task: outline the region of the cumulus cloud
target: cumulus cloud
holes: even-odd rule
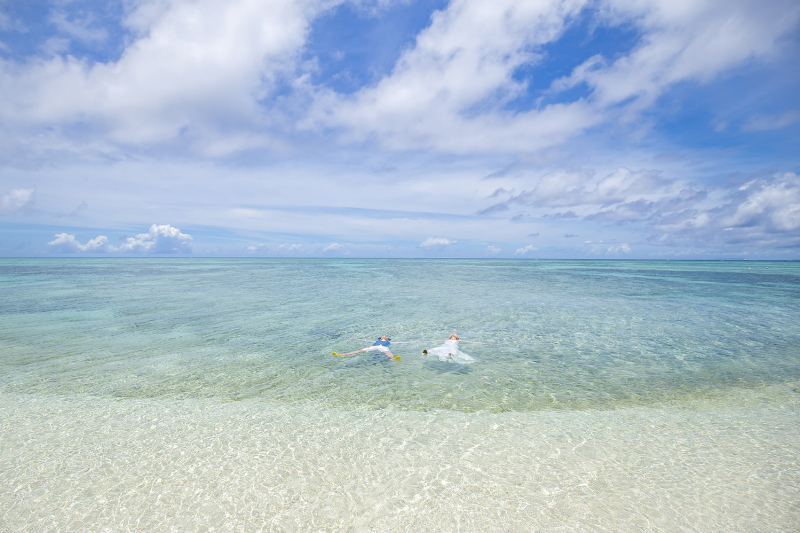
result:
[[[615,248],[609,248],[608,252],[613,253],[615,253],[622,252],[627,254],[631,252],[631,248],[629,247],[627,243],[622,243],[621,245]]]
[[[336,64],[315,68],[313,32],[331,29],[320,16],[346,0],[144,0],[124,3],[122,20],[110,23],[108,33],[68,2],[53,2],[47,24],[58,33],[49,44],[33,43],[39,52],[46,45],[53,56],[23,56],[11,50],[0,61],[0,160],[19,146],[45,154],[64,149],[84,161],[107,149],[132,161],[147,152],[158,187],[132,180],[118,156],[107,158],[110,180],[67,180],[77,169],[58,170],[37,159],[43,177],[20,182],[37,184],[38,223],[47,224],[86,197],[93,212],[81,212],[82,223],[106,228],[143,220],[139,206],[174,206],[175,219],[293,235],[319,235],[325,244],[269,245],[269,253],[317,254],[336,251],[334,239],[347,239],[346,250],[357,250],[359,239],[389,238],[406,244],[410,235],[450,235],[463,241],[512,242],[505,254],[534,239],[521,237],[535,228],[549,228],[537,242],[544,253],[567,230],[590,236],[577,222],[600,224],[617,233],[614,241],[642,242],[623,233],[646,231],[652,243],[757,242],[779,247],[796,241],[796,210],[781,202],[797,190],[788,176],[752,182],[727,197],[723,187],[740,176],[792,158],[753,161],[761,136],[741,134],[786,127],[798,121],[797,111],[786,111],[786,102],[756,102],[755,91],[736,101],[735,117],[716,108],[699,122],[728,123],[725,139],[698,147],[685,144],[698,130],[662,142],[674,128],[659,128],[658,139],[644,130],[670,107],[687,103],[686,92],[701,102],[717,96],[696,88],[743,67],[767,65],[769,81],[774,71],[766,60],[796,44],[800,5],[794,0],[703,0],[695,2],[666,0],[452,0],[441,4],[427,27],[405,44],[384,76],[358,88],[337,82]],[[285,157],[270,149],[231,162],[228,185],[204,169],[192,190],[158,158],[181,146],[213,158],[263,146],[303,150],[307,140],[316,149],[312,157]],[[51,246],[76,252],[164,253],[191,245],[179,237],[147,233],[114,247],[98,238],[83,244],[67,234],[58,234]],[[15,213],[33,204],[33,189],[15,189],[0,197],[0,216]],[[627,138],[616,126],[643,132],[624,154],[610,150],[598,155],[596,147]],[[667,163],[664,172],[649,167],[663,163],[652,153],[701,153],[712,159]],[[78,40],[84,49],[117,39],[97,57],[67,54]],[[443,249],[457,241],[431,236],[414,253]],[[368,11],[406,0],[352,0]],[[725,99],[742,84],[709,86]],[[388,169],[385,174],[350,172],[359,165]],[[601,30],[581,44],[579,35],[587,26]],[[396,51],[382,49],[363,64],[381,57]],[[377,182],[382,185],[380,206],[374,203]],[[360,157],[361,143],[370,144],[369,157]],[[0,28],[17,24],[0,14]],[[466,158],[440,157],[441,153],[470,154]],[[601,55],[577,56],[593,46]],[[399,223],[388,210],[407,214]],[[298,161],[280,168],[277,159]],[[374,145],[401,152],[381,153]],[[588,137],[564,143],[585,131]],[[370,208],[354,217],[355,207]]]
[[[501,252],[503,250],[502,249],[492,245],[488,245],[490,246],[487,246],[487,250],[490,254],[495,255]]]
[[[537,251],[538,248],[537,248],[532,245],[528,245],[524,247],[516,249],[514,253],[516,255],[525,255],[532,252]]]
[[[768,179],[760,179],[747,182],[729,195],[726,202],[721,205],[705,209],[687,209],[656,217],[652,222],[651,228],[654,233],[650,241],[660,244],[735,244],[768,245],[778,247],[791,247],[800,245],[800,177],[792,172],[777,174]]]
[[[740,0],[715,0],[700,2],[605,0],[593,2],[578,0],[547,0],[539,2],[512,0],[455,0],[432,17],[431,25],[418,35],[414,45],[402,54],[391,73],[374,85],[345,96],[323,88],[318,92],[310,123],[343,129],[348,139],[376,139],[387,147],[398,149],[431,149],[459,153],[494,151],[528,152],[555,145],[593,126],[621,117],[630,121],[672,87],[681,82],[705,83],[748,61],[770,57],[797,24],[800,9],[794,0],[769,0],[757,3]],[[583,9],[593,10],[597,24],[613,27],[630,26],[642,35],[637,45],[617,58],[595,55],[573,69],[570,75],[554,81],[549,92],[556,97],[578,86],[587,88],[589,94],[525,110],[510,111],[508,104],[527,92],[527,84],[514,76],[520,67],[536,68],[549,44],[555,43]]]
[[[62,252],[101,252],[114,251],[109,247],[107,237],[102,235],[90,240],[85,244],[80,244],[73,234],[61,233],[55,235],[55,239],[47,244]]]
[[[494,0],[453,0],[432,15],[429,24],[399,56],[389,74],[352,94],[340,94],[328,86],[310,82],[314,68],[302,53],[315,20],[345,0],[169,0],[148,0],[128,4],[120,24],[127,33],[120,56],[106,63],[67,55],[63,35],[89,44],[108,40],[108,32],[89,15],[79,16],[58,8],[51,11],[50,22],[61,31],[50,46],[55,56],[31,61],[0,60],[0,120],[15,138],[48,128],[50,141],[60,146],[76,141],[64,133],[79,124],[82,137],[92,136],[95,150],[116,146],[149,148],[177,142],[209,157],[224,156],[246,149],[283,146],[284,139],[298,127],[340,132],[344,141],[376,141],[391,149],[431,149],[451,153],[532,152],[559,144],[591,127],[646,108],[680,81],[704,82],[750,60],[770,57],[796,25],[800,9],[794,0],[676,2],[668,0]],[[578,86],[587,88],[588,94],[558,98],[559,102],[514,109],[513,102],[530,97],[528,83],[517,76],[521,68],[534,69],[585,9],[599,26],[633,28],[641,37],[636,45],[616,58],[595,55],[552,84],[550,92],[558,95]],[[795,115],[754,121],[750,127],[758,130],[796,120]],[[354,2],[368,11],[383,9],[393,1]]]
[[[772,180],[754,180],[742,186],[739,190],[742,194],[742,201],[737,204],[732,202],[730,206],[733,213],[723,218],[722,223],[727,227],[750,227],[759,225],[778,232],[793,231],[800,229],[800,177],[794,173],[777,174]]]
[[[582,220],[620,225],[642,223],[653,223],[680,211],[689,211],[708,197],[708,192],[704,190],[697,190],[690,188],[684,188],[677,192],[670,190],[662,191],[660,195],[656,195],[654,200],[639,199],[622,203],[617,205],[611,209],[598,211],[584,216]]]
[[[504,106],[526,90],[525,84],[514,79],[515,70],[522,65],[537,63],[542,55],[536,49],[561,35],[569,18],[578,13],[586,2],[577,0],[532,2],[513,0],[499,0],[489,3],[478,0],[453,0],[444,10],[434,13],[430,26],[418,35],[414,46],[403,53],[392,72],[375,86],[363,89],[353,96],[343,96],[327,90],[321,91],[313,111],[311,123],[346,128],[355,139],[375,136],[391,148],[431,148],[458,153],[500,148],[529,150],[551,145],[573,132],[595,123],[597,117],[582,102],[549,106],[545,109],[515,115],[504,111]]]
[[[220,2],[213,0],[177,0],[166,2],[152,0],[133,4],[122,24],[133,36],[118,60],[102,63],[61,55],[47,59],[18,64],[7,60],[0,61],[0,88],[4,96],[0,105],[0,118],[7,126],[64,127],[77,123],[100,137],[122,145],[135,146],[181,140],[193,142],[210,151],[213,147],[220,153],[264,142],[259,136],[267,114],[259,102],[274,91],[277,84],[294,70],[312,18],[327,3],[322,1],[268,0],[263,1],[239,0]],[[103,39],[102,33],[92,29],[91,20],[75,20],[56,10],[51,21],[69,34],[84,40]]]
[[[125,243],[115,249],[115,251],[165,254],[170,253],[180,253],[191,252],[193,239],[190,235],[182,233],[179,229],[168,225],[160,225],[152,224],[148,233],[139,234],[135,237],[130,237],[126,239]]]
[[[27,207],[31,206],[34,202],[35,188],[21,188],[17,189],[11,189],[0,197],[0,215],[9,215],[21,211]]]
[[[420,243],[420,247],[424,249],[442,249],[446,247],[457,243],[457,241],[441,237],[428,237],[424,242]]]
[[[605,108],[623,103],[630,108],[640,109],[651,105],[666,89],[681,81],[706,82],[746,60],[768,57],[775,52],[782,38],[795,27],[800,16],[800,6],[790,0],[777,0],[755,3],[744,0],[722,0],[699,2],[675,2],[668,0],[633,2],[629,0],[606,0],[600,3],[610,22],[619,24],[632,23],[643,32],[643,38],[635,49],[612,62],[601,56],[594,56],[573,70],[570,76],[554,83],[553,90],[566,90],[580,84],[587,84],[592,90],[591,98],[594,104]]]
[[[642,193],[637,187],[619,187],[613,195],[599,187],[592,189],[576,189],[575,205],[580,200],[587,203],[576,206],[584,212],[580,219],[587,222],[616,226],[635,225],[640,227],[649,235],[648,239],[652,244],[706,246],[704,245],[745,243],[783,247],[797,246],[800,242],[800,178],[794,173],[778,173],[768,179],[751,180],[721,198],[716,190],[714,200],[710,201],[708,191],[675,184],[671,187],[664,186],[648,195],[651,199],[635,198]],[[553,204],[559,205],[567,199],[558,193],[537,195],[538,188],[525,193],[524,201],[546,207]],[[625,247],[593,244],[590,253],[629,253]],[[629,191],[636,191],[628,200],[613,205],[608,209],[595,209],[608,200],[621,200]],[[561,213],[543,215],[547,218],[564,218]],[[522,202],[519,196],[514,201]]]
[[[541,214],[545,218],[554,219],[569,218],[603,225],[633,226],[651,245],[690,246],[695,249],[734,245],[776,248],[792,248],[800,245],[800,177],[792,172],[776,174],[770,178],[750,180],[729,193],[722,189],[705,190],[677,181],[670,183],[657,174],[647,171],[634,172],[626,169],[620,169],[591,185],[582,185],[574,173],[554,173],[543,176],[533,189],[524,191],[508,200],[507,206],[518,204],[545,209],[559,208],[566,204],[575,210]],[[632,248],[627,244],[588,243],[590,254],[630,254]],[[564,238],[574,238],[576,233],[564,233]],[[515,253],[524,254],[527,248],[520,248]]]
[[[615,244],[610,245],[601,243],[593,244],[588,241],[586,242],[590,244],[589,249],[589,253],[593,255],[607,255],[630,254],[631,249],[627,243]]]
[[[188,253],[192,251],[192,237],[169,225],[159,225],[153,224],[150,228],[148,233],[143,233],[136,236],[127,238],[125,242],[119,246],[110,245],[107,237],[102,235],[92,239],[85,244],[81,244],[73,234],[61,233],[55,235],[55,239],[47,244],[62,252],[89,252],[98,253],[103,252],[114,253],[119,252],[164,254],[181,253]]]
[[[647,170],[632,171],[621,166],[614,172],[608,175],[592,186],[586,186],[586,177],[580,174],[561,172],[544,176],[534,190],[519,196],[516,201],[533,205],[555,207],[568,207],[582,205],[609,205],[628,200],[633,196],[650,195],[663,190],[672,184],[656,172]]]
[[[341,244],[337,243],[333,243],[323,248],[322,252],[327,252],[340,250],[344,248]]]

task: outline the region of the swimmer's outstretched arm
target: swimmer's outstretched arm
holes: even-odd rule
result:
[[[359,349],[361,350],[357,350],[342,354],[336,353],[338,352],[334,352],[334,355],[337,355],[341,357],[358,353],[363,352],[369,350],[367,349]]]

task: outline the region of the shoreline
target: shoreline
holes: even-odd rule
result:
[[[93,398],[84,396],[58,397],[2,394],[3,436],[0,447],[0,526],[9,531],[151,530],[216,528],[221,531],[352,530],[358,531],[449,530],[514,531],[605,528],[655,530],[659,529],[789,531],[800,525],[800,512],[792,502],[800,500],[800,408],[794,386],[787,387],[785,401],[767,404],[768,389],[748,407],[715,407],[704,400],[684,408],[648,407],[603,411],[469,412],[446,411],[352,410],[252,401],[230,402]]]

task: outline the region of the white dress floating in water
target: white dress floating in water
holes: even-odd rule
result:
[[[467,364],[474,362],[476,360],[458,349],[458,341],[454,340],[448,340],[442,345],[429,350],[428,349],[428,354],[438,356],[439,360],[445,362]]]

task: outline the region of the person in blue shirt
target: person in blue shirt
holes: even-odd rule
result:
[[[380,351],[389,358],[395,360],[399,360],[401,356],[396,356],[388,349],[391,343],[389,336],[383,335],[371,346],[366,348],[342,354],[335,352],[332,354],[342,357],[362,352],[366,352],[375,350]],[[355,339],[347,337],[354,340],[369,342],[367,339]],[[409,342],[397,342],[394,344],[403,344]]]

